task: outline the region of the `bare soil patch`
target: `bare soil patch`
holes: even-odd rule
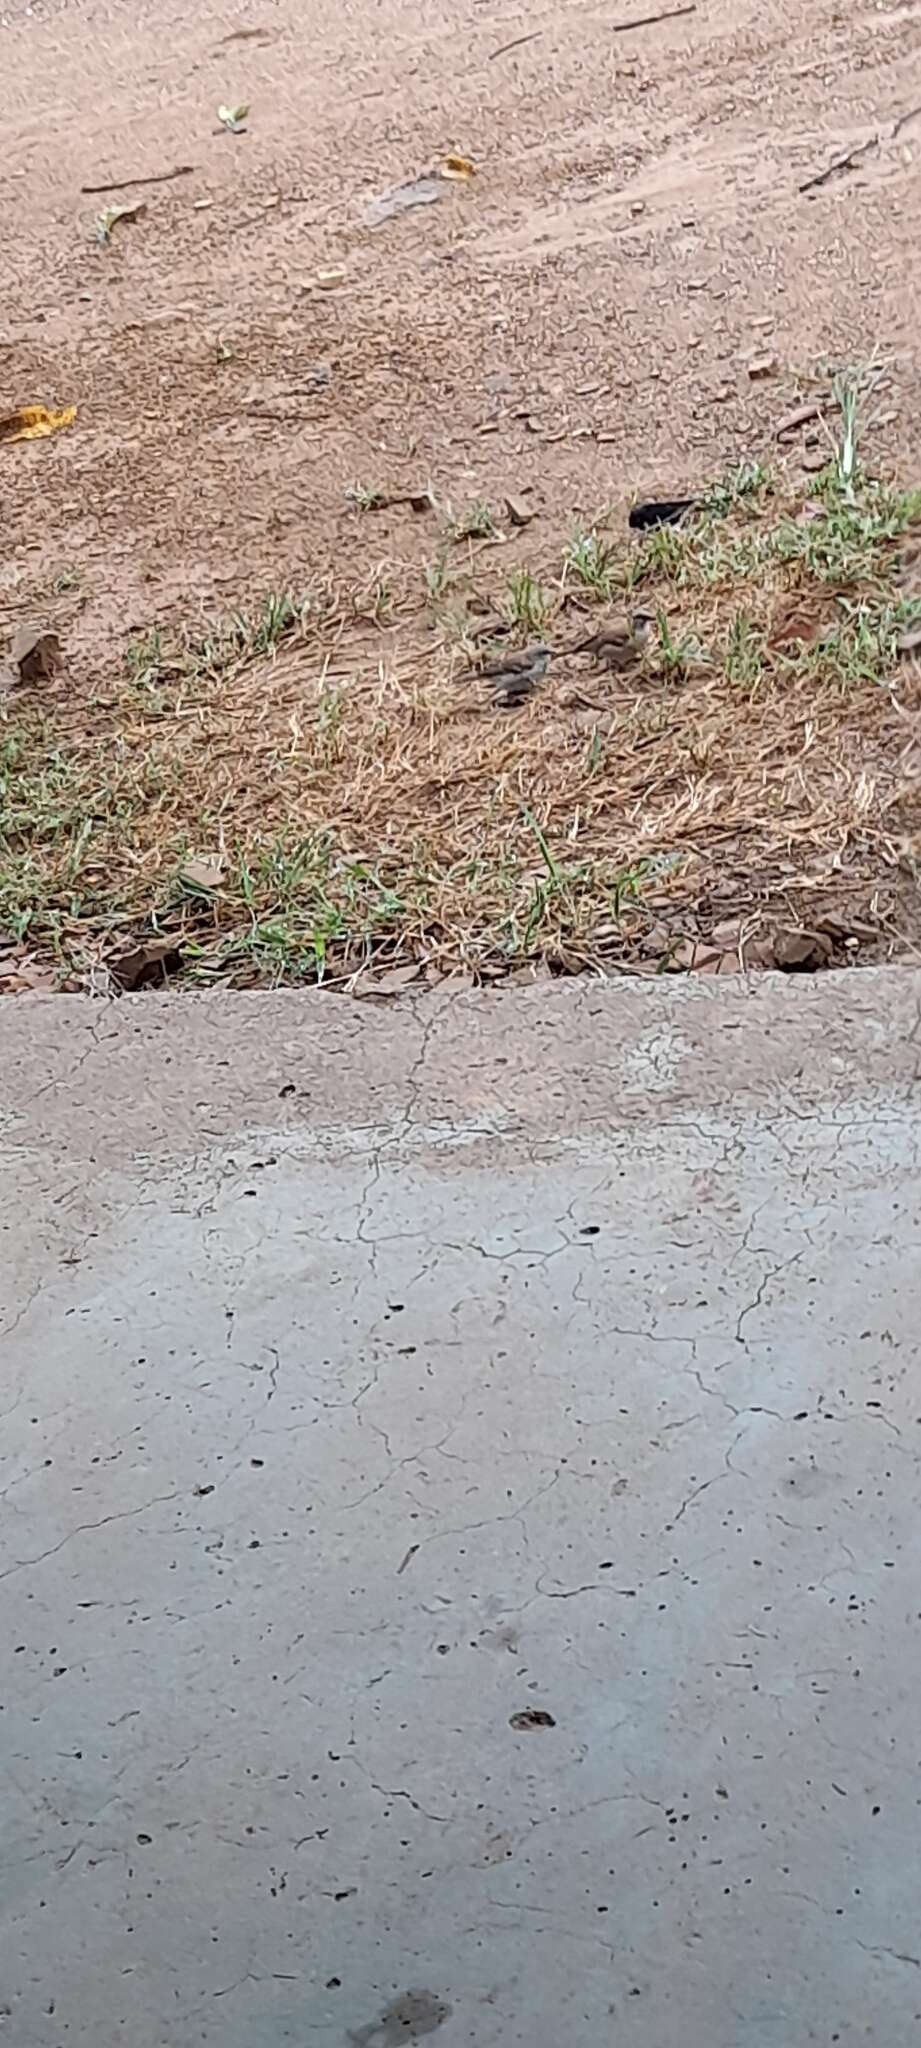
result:
[[[614,35],[632,10],[585,7],[499,20],[475,3],[414,17],[385,6],[372,53],[359,15],[281,3],[259,17],[97,17],[92,9],[8,17],[2,30],[19,106],[3,183],[16,211],[2,338],[7,404],[78,414],[49,438],[0,446],[4,511],[0,659],[26,624],[56,633],[66,660],[11,679],[0,704],[0,986],[97,988],[309,979],[395,991],[415,977],[780,964],[797,970],[916,951],[919,751],[917,373],[912,341],[921,11],[758,6],[724,0]],[[482,655],[543,639],[554,649],[548,673],[525,702],[505,708],[468,672]],[[572,651],[601,621],[648,617],[637,658],[614,670]],[[380,199],[460,153],[478,166],[422,203],[381,210]],[[665,494],[699,501],[682,523],[630,533],[630,501]],[[90,29],[108,39],[110,98],[103,118],[85,44]],[[56,121],[63,162],[49,169],[43,137]]]

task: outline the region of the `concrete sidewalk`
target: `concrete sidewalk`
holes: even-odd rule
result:
[[[921,1745],[919,1104],[921,977],[890,971],[791,982],[580,985],[378,1008],[311,996],[11,1002],[0,1011],[3,1130],[0,1601],[4,1645],[0,2036],[21,2048],[385,2048],[436,2033],[443,2048],[804,2048],[807,2043],[900,2045],[921,2036]]]

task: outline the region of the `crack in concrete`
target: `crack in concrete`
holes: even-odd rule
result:
[[[79,1534],[99,1529],[116,1522],[135,1518],[149,1511],[152,1506],[173,1501],[181,1497],[177,1489],[166,1494],[154,1496],[148,1501],[132,1509],[114,1512],[96,1521],[79,1524],[56,1543],[32,1558],[17,1561],[0,1573],[0,1583],[24,1570],[29,1569],[60,1553]]]
[[[738,1316],[735,1333],[736,1341],[743,1345],[746,1341],[742,1334],[743,1325],[748,1316],[756,1312],[762,1304],[766,1290],[773,1280],[798,1262],[804,1253],[800,1250],[783,1260],[780,1261],[763,1275],[754,1300],[742,1308]]]
[[[357,1756],[352,1756],[343,1760],[354,1765],[375,1793],[389,1802],[399,1800],[408,1803],[412,1809],[422,1817],[441,1825],[449,1825],[453,1817],[435,1813],[427,1809],[405,1788],[390,1789],[379,1784]]]

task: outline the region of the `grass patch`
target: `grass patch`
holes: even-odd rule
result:
[[[841,401],[841,435],[805,504],[779,492],[752,466],[718,485],[684,523],[615,543],[598,525],[574,532],[557,562],[522,564],[480,596],[510,623],[513,643],[546,636],[560,651],[574,640],[568,602],[622,608],[637,591],[656,624],[638,673],[595,677],[588,663],[558,654],[540,691],[512,714],[486,703],[465,680],[447,609],[450,535],[424,570],[379,562],[356,588],[271,593],[251,612],[132,637],[116,685],[107,671],[95,694],[58,677],[5,699],[0,727],[0,925],[72,986],[151,939],[186,983],[346,982],[361,970],[419,956],[437,973],[462,967],[487,976],[539,958],[560,970],[639,961],[650,931],[699,931],[728,903],[749,919],[815,915],[821,902],[893,905],[910,885],[921,817],[918,775],[908,772],[897,641],[921,610],[898,577],[900,542],[921,523],[921,497],[861,474],[855,405]],[[501,552],[486,549],[476,573],[498,577]]]
[[[575,588],[595,602],[608,602],[625,589],[626,575],[623,557],[611,543],[594,529],[576,529],[564,550],[561,589]]]
[[[504,601],[504,610],[510,625],[525,637],[542,634],[547,627],[553,607],[552,595],[527,567],[513,570],[509,579]]]

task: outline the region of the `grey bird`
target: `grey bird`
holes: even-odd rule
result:
[[[613,670],[624,670],[632,666],[639,658],[650,637],[653,620],[652,615],[636,611],[628,618],[622,616],[609,621],[596,632],[567,651],[572,654],[583,652],[590,652],[599,664]]]
[[[491,680],[498,703],[510,708],[524,701],[543,679],[547,671],[552,651],[546,644],[539,643],[523,650],[512,650],[467,673]]]

